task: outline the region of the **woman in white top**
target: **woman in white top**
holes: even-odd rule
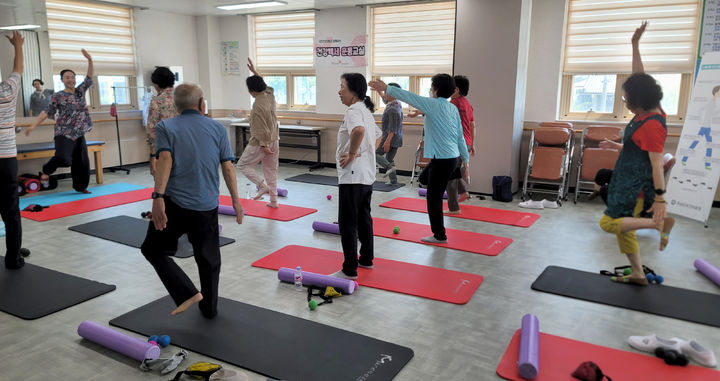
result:
[[[339,205],[338,220],[343,250],[345,259],[341,270],[333,275],[350,279],[357,279],[357,267],[373,268],[374,251],[373,246],[373,230],[371,214],[371,203],[372,187],[376,178],[375,143],[381,132],[373,117],[374,105],[367,95],[367,83],[365,77],[358,73],[346,73],[341,76],[341,84],[339,94],[342,103],[348,107],[343,122],[338,131],[336,158],[339,188]],[[357,242],[359,238],[361,245],[358,258]]]

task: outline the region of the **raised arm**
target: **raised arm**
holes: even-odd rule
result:
[[[385,92],[389,95],[414,107],[425,113],[431,108],[433,98],[423,97],[413,93],[393,86],[388,87],[382,80],[371,80],[368,84],[371,89],[380,93]]]
[[[23,49],[24,37],[17,31],[13,31],[12,37],[6,35],[5,36],[14,47],[15,53],[13,69],[13,73],[14,72],[21,74],[23,70]]]
[[[645,73],[644,68],[639,50],[639,43],[640,39],[644,32],[648,24],[645,20],[640,27],[636,29],[631,39],[633,56],[632,59],[632,74],[641,73]]]
[[[81,49],[81,52],[83,55],[88,61],[88,67],[86,75],[86,77],[90,77],[92,78],[94,74],[94,68],[93,61],[91,56],[85,49]]]
[[[262,75],[256,70],[252,61],[249,57],[247,66],[250,71],[255,75],[262,77]]]

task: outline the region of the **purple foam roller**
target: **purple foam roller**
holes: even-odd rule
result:
[[[326,287],[330,286],[341,291],[345,294],[352,294],[356,288],[356,282],[352,280],[304,271],[301,271],[302,275],[302,281],[304,286]],[[296,270],[284,267],[281,267],[278,272],[278,279],[285,282],[294,283],[294,275]]]
[[[324,232],[334,234],[340,234],[339,228],[338,224],[315,221],[314,221],[312,225],[313,229],[316,231]]]
[[[218,208],[218,212],[219,214],[236,216],[237,215],[233,207],[231,206],[223,205],[219,205]]]
[[[77,331],[80,336],[86,339],[123,354],[136,360],[141,361],[148,359],[157,359],[160,355],[160,348],[157,346],[142,340],[127,335],[108,327],[104,326],[92,321],[86,320],[79,325]]]
[[[427,193],[427,189],[423,188],[418,188],[418,192],[419,196],[426,197]],[[447,199],[447,192],[444,192],[443,197],[445,199]]]
[[[287,197],[288,193],[288,190],[286,189],[281,188],[277,188],[277,192],[278,196],[283,197]]]
[[[521,334],[518,361],[518,372],[520,376],[526,379],[533,379],[537,377],[539,368],[539,322],[537,317],[531,314],[527,314],[522,317]]]
[[[719,286],[720,286],[720,269],[714,266],[705,259],[696,259],[694,262],[694,267],[700,272],[711,280]]]

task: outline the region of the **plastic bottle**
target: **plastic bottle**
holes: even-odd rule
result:
[[[302,291],[303,289],[303,278],[301,268],[300,266],[297,266],[296,269],[294,276],[294,286],[296,291]]]
[[[252,188],[250,183],[247,183],[246,186],[246,199],[251,199],[251,196]]]

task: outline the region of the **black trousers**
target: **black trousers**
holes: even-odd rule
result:
[[[373,225],[371,215],[371,207],[372,185],[354,184],[339,184],[339,203],[338,220],[342,246],[344,255],[343,271],[346,275],[353,276],[357,275],[358,263],[365,265],[372,265],[374,257]],[[361,244],[360,251],[360,258],[358,261],[358,253],[357,246],[358,238]]]
[[[431,229],[435,238],[439,240],[446,240],[447,238],[444,226],[443,205],[443,195],[450,179],[458,165],[459,158],[441,159],[433,158],[424,171],[425,173],[420,175],[422,181],[426,177],[427,190],[426,199],[427,207]]]
[[[10,158],[0,158],[0,215],[5,225],[6,235],[6,245],[5,266],[9,269],[16,269],[24,266],[24,260],[20,253],[22,233],[21,224],[21,218],[19,208],[18,178],[18,173],[17,157]]]
[[[193,247],[194,256],[198,269],[203,299],[199,304],[200,311],[206,318],[213,318],[217,313],[218,290],[221,261],[219,246],[218,213],[217,208],[207,211],[197,211],[181,208],[170,199],[165,198],[165,211],[168,219],[166,228],[161,231],[155,229],[154,224],[150,222],[145,240],[142,245],[141,250],[146,259],[150,262],[176,304],[179,305],[198,293],[197,289],[189,278],[170,256],[176,253],[179,238],[186,233]]]
[[[74,141],[64,136],[55,136],[54,140],[55,144],[55,154],[42,168],[42,172],[49,175],[53,173],[60,167],[71,167],[72,186],[75,191],[83,191],[87,189],[90,179],[90,163],[87,150],[86,140],[84,136],[78,138]]]

